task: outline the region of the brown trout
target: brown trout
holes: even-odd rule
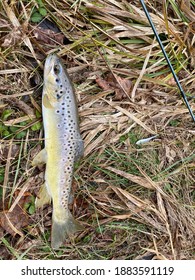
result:
[[[42,98],[42,109],[44,129],[45,147],[34,159],[32,163],[33,165],[37,165],[41,163],[46,163],[45,178],[45,183],[41,188],[38,196],[36,200],[36,207],[41,207],[52,200],[53,207],[52,220],[51,245],[54,249],[58,249],[63,243],[67,237],[83,227],[77,222],[73,217],[68,208],[72,184],[74,165],[76,161],[78,161],[83,154],[83,141],[80,134],[77,105],[74,90],[67,72],[58,56],[55,54],[50,54],[46,59],[44,70],[44,84]]]

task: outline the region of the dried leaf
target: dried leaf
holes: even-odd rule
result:
[[[1,144],[0,151],[0,162],[4,162],[7,161],[9,150],[9,145],[7,144]],[[20,147],[18,146],[20,145],[13,144],[12,147],[10,157],[10,159],[14,159],[18,156]]]
[[[176,156],[177,155],[175,151],[168,146],[166,144],[165,148],[165,152],[166,158],[169,163],[172,163],[174,160]]]
[[[115,74],[115,77],[117,80],[115,94],[114,100],[119,100],[119,101],[127,97],[127,95],[130,96],[132,86],[132,82],[130,80],[126,79],[120,77]]]
[[[4,211],[0,213],[0,226],[9,233],[13,236],[14,236],[17,234],[18,234],[23,237],[23,233],[21,231],[22,228],[28,225],[28,216],[26,215],[21,207],[17,205],[12,212]]]
[[[167,82],[168,85],[172,86],[176,86],[176,83],[174,78],[172,76]]]
[[[21,30],[17,28],[13,28],[12,31],[11,31],[6,35],[2,38],[2,47],[9,47],[14,46],[22,40],[22,37]]]
[[[21,243],[18,249],[21,250],[28,250],[29,252],[29,249],[34,247],[36,246],[40,246],[41,244],[41,240],[39,239],[37,239],[38,233],[36,236],[36,239],[31,240],[27,241],[26,240],[25,238],[23,243],[22,241],[22,245]],[[34,235],[35,237],[35,235],[30,232],[29,234]]]
[[[63,45],[65,43],[70,43],[70,42],[64,35],[55,23],[47,19],[43,19],[39,24],[35,26],[31,26],[32,32],[32,33],[39,42],[45,44],[53,45],[55,46],[57,44]]]
[[[115,92],[115,96],[114,96],[113,100],[121,100],[125,98],[127,98],[127,96],[130,96],[131,86],[132,88],[132,83],[130,80],[122,78],[119,76],[115,74],[108,74],[105,79],[103,79],[100,77],[96,78],[96,82],[104,91],[112,90]]]
[[[102,77],[97,77],[96,80],[96,82],[100,88],[101,87],[104,91],[110,90],[111,88],[107,82],[107,81],[101,78]]]
[[[58,33],[57,33],[52,30],[48,29],[44,29],[38,26],[34,28],[32,32],[35,37],[37,40],[38,41],[45,44],[54,45],[58,44],[62,45],[65,37],[62,32]]]

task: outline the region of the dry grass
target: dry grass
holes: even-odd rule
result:
[[[138,0],[132,1],[103,0],[95,1],[46,1],[43,5],[47,11],[46,17],[54,22],[61,32],[50,40],[51,34],[37,29],[37,24],[32,24],[31,20],[33,8],[38,6],[38,1],[12,1],[8,5],[6,0],[0,3],[0,42],[1,46],[0,67],[0,99],[1,120],[0,127],[1,139],[0,196],[2,203],[0,219],[0,252],[3,259],[135,259],[145,258],[164,259],[194,259],[195,247],[195,187],[194,141],[195,135],[194,124],[179,94],[164,58]],[[68,240],[63,249],[54,253],[50,247],[51,206],[47,206],[43,211],[34,211],[34,199],[43,179],[44,169],[31,168],[31,161],[43,144],[43,135],[41,115],[41,95],[43,62],[47,53],[55,49],[66,64],[76,90],[79,107],[81,132],[85,142],[85,156],[76,167],[73,189],[75,198],[71,207],[74,214],[85,226],[85,230],[72,240]],[[188,97],[191,107],[195,110],[194,102],[195,74],[194,30],[195,2],[189,1],[171,1],[165,6],[163,1],[145,1],[174,68]],[[136,145],[137,140],[151,136],[158,134],[156,139],[141,146]],[[13,219],[15,215],[20,215],[20,221]]]

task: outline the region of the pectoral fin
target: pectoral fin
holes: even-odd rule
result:
[[[48,109],[53,109],[53,107],[49,99],[47,94],[46,93],[43,95],[43,99],[42,102],[44,107]]]
[[[47,153],[45,149],[42,149],[35,157],[32,162],[32,166],[37,166],[37,165],[46,163],[47,159]]]
[[[51,199],[50,195],[49,195],[45,184],[43,184],[40,189],[37,198],[36,196],[35,204],[36,208],[40,208],[44,206],[45,204],[49,204],[51,203]]]

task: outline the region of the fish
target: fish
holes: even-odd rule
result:
[[[136,142],[136,145],[142,145],[158,137],[159,135],[158,134],[147,138],[145,138],[141,139]]]
[[[68,205],[71,198],[71,193],[74,169],[74,165],[83,156],[84,150],[84,144],[80,133],[78,111],[77,103],[74,89],[66,69],[61,60],[55,53],[54,53],[47,56],[44,67],[44,80],[42,96],[42,109],[44,132],[44,149],[39,152],[32,162],[33,167],[39,165],[42,163],[46,163],[45,176],[45,182],[41,187],[35,202],[35,206],[39,208],[52,201],[53,208],[52,213],[51,246],[54,249],[58,249],[64,242],[67,238],[79,230],[83,229],[80,223],[74,218],[69,209]]]

